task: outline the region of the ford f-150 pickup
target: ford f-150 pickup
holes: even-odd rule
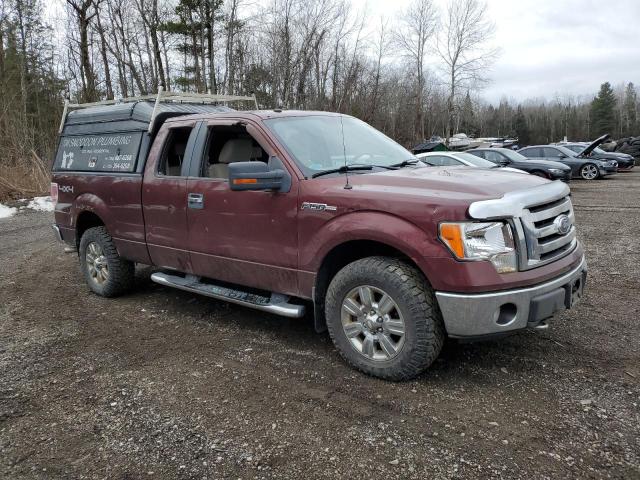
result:
[[[127,101],[73,110],[63,117],[58,149],[53,164],[52,195],[55,200],[55,230],[59,238],[77,250],[82,272],[91,291],[110,298],[132,289],[135,264],[153,265],[153,282],[289,317],[301,317],[312,310],[316,331],[328,331],[338,351],[348,363],[369,374],[392,380],[410,379],[425,370],[438,357],[446,336],[466,340],[489,338],[528,328],[543,329],[552,315],[574,306],[583,294],[587,269],[583,250],[577,238],[569,187],[565,183],[491,169],[427,167],[401,146],[362,121],[344,114],[304,111],[237,111],[216,105],[171,101]]]

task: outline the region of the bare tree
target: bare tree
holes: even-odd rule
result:
[[[396,32],[395,39],[397,44],[411,61],[416,78],[416,92],[415,96],[416,108],[414,131],[414,140],[421,140],[425,138],[424,121],[425,57],[427,44],[435,32],[437,21],[437,12],[432,0],[414,0],[403,13],[401,23]]]
[[[481,0],[449,0],[441,32],[437,42],[437,51],[444,64],[448,89],[446,116],[446,127],[445,134],[448,141],[452,133],[452,125],[456,104],[456,97],[461,90],[476,87],[486,81],[487,68],[494,60],[498,53],[498,49],[490,49],[485,46],[491,37],[494,27],[493,23],[486,19],[486,4]]]
[[[92,19],[98,14],[98,6],[101,0],[66,0],[67,4],[71,7],[71,12],[74,16],[77,23],[79,34],[80,64],[81,79],[83,86],[82,98],[86,101],[93,101],[98,99],[97,84],[96,76],[91,62],[89,34]]]

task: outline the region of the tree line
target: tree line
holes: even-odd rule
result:
[[[446,137],[459,131],[478,136],[518,136],[527,143],[556,141],[565,136],[575,140],[589,139],[606,130],[616,136],[638,134],[638,102],[634,84],[612,87],[606,83],[595,98],[572,98],[536,99],[520,102],[504,99],[497,106],[483,100],[482,91],[499,51],[491,47],[491,32],[495,30],[482,0],[452,0],[441,10],[433,0],[415,0],[394,18],[376,19],[354,9],[349,0],[266,0],[259,4],[245,0],[61,0],[62,18],[46,18],[43,0],[0,0],[0,150],[0,185],[5,184],[17,165],[29,165],[29,174],[20,173],[11,183],[41,170],[33,162],[47,163],[55,147],[57,126],[65,97],[76,103],[156,93],[158,89],[229,94],[255,94],[262,109],[274,107],[339,111],[359,117],[408,147],[434,134]]]

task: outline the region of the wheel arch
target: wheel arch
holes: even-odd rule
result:
[[[76,220],[76,232],[75,239],[76,249],[79,251],[80,241],[84,233],[90,228],[101,226],[105,226],[105,223],[99,215],[92,211],[87,210],[83,210],[78,213]]]
[[[326,331],[326,322],[324,310],[325,296],[330,282],[337,273],[348,264],[360,259],[375,256],[382,256],[400,259],[414,267],[424,275],[426,280],[429,281],[423,271],[413,259],[409,253],[398,247],[382,241],[363,238],[347,240],[334,246],[324,255],[316,275],[313,291],[314,315],[314,322],[315,330],[320,333]]]

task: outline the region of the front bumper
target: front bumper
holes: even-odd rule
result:
[[[605,176],[609,175],[616,174],[618,170],[618,167],[608,166],[604,166],[606,167],[599,167],[599,171],[601,176]]]
[[[560,174],[551,174],[551,180],[559,180],[564,182],[567,183],[571,181],[571,170],[568,171]]]
[[[464,294],[444,292],[435,292],[443,318],[446,330],[450,337],[468,339],[505,333],[538,325],[558,312],[574,306],[582,296],[586,280],[587,270],[586,260],[583,256],[579,265],[567,273],[550,281],[530,287],[480,294]]]

